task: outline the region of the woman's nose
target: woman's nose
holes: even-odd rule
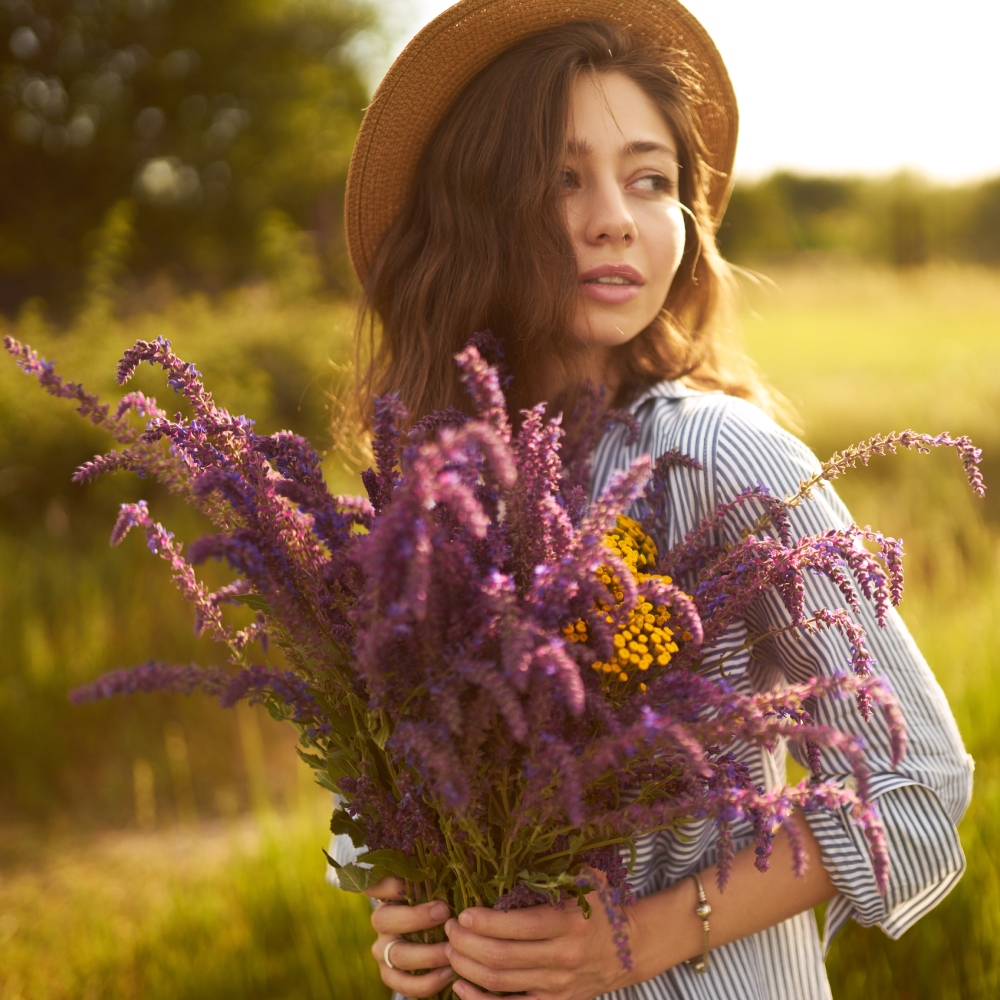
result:
[[[585,235],[588,242],[593,244],[620,243],[627,245],[633,242],[637,235],[636,224],[627,204],[624,193],[617,183],[606,182],[595,186],[592,190]]]

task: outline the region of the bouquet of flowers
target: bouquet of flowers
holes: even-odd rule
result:
[[[878,881],[886,887],[888,856],[857,739],[813,720],[805,706],[818,697],[854,697],[866,719],[874,709],[887,717],[897,760],[905,750],[904,722],[890,693],[873,674],[864,634],[846,609],[871,600],[880,620],[902,595],[901,545],[860,526],[793,539],[787,511],[844,470],[889,451],[947,446],[957,449],[975,492],[984,493],[978,452],[967,439],[902,432],[878,437],[836,456],[788,498],[755,485],[718,508],[675,549],[659,553],[671,467],[698,463],[676,452],[639,460],[587,505],[588,456],[606,419],[631,419],[590,406],[577,411],[564,453],[562,419],[539,404],[512,427],[505,402],[500,347],[488,334],[477,334],[456,358],[473,412],[441,411],[412,423],[394,395],[376,401],[373,449],[377,464],[362,475],[368,498],[330,495],[315,450],[294,434],[259,435],[250,420],[217,406],[193,366],[178,359],[167,341],[137,342],[118,363],[118,381],[125,384],[142,361],[160,366],[190,412],[170,417],[143,393],[128,393],[113,410],[9,337],[4,346],[51,394],[75,400],[81,414],[109,432],[121,446],[81,466],[77,482],[120,469],[155,478],[208,514],[218,529],[184,550],[141,501],[123,505],[110,541],[140,529],[195,609],[197,627],[227,649],[227,667],[151,664],[107,674],[72,695],[78,702],[136,690],[212,691],[228,706],[247,698],[299,727],[301,757],[339,798],[330,827],[368,849],[357,863],[337,867],[341,887],[361,891],[390,874],[406,880],[412,900],[443,898],[456,913],[473,904],[505,908],[586,899],[595,890],[618,930],[621,960],[630,962],[620,905],[630,901],[629,859],[639,835],[707,818],[719,828],[718,881],[725,886],[737,821],[749,822],[756,836],[757,868],[767,870],[772,837],[783,823],[797,845],[792,810],[846,807],[867,838]],[[713,645],[764,591],[778,590],[791,620],[785,629],[838,630],[851,643],[851,671],[748,696],[733,691]],[[738,742],[774,748],[782,738],[801,747],[815,773],[798,785],[762,790],[730,748]],[[845,608],[806,609],[801,582],[806,571],[828,575],[843,595]],[[835,748],[854,763],[854,788],[818,778],[823,748]],[[720,526],[745,504],[762,513],[736,544],[720,544]],[[195,566],[212,557],[229,562],[236,579],[213,593],[197,576]],[[256,621],[237,631],[224,618],[226,603],[252,608]]]

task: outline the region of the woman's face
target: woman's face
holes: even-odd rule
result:
[[[572,333],[583,345],[609,348],[631,340],[654,319],[662,308],[683,254],[685,230],[678,190],[677,142],[661,113],[638,85],[621,73],[580,74],[570,100],[562,194],[568,229],[575,252],[579,285]]]

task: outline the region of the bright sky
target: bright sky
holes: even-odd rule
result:
[[[883,174],[907,167],[939,180],[957,181],[1000,173],[1000,0],[839,0],[835,3],[807,0],[688,0],[687,5],[711,33],[729,69],[740,105],[741,127],[736,169],[739,176],[758,176],[780,167],[806,172]],[[395,40],[394,56],[421,26],[450,5],[446,0],[384,0],[381,5]],[[378,78],[389,63],[384,56],[372,61]]]

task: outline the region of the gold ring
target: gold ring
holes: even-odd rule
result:
[[[383,954],[383,960],[388,969],[395,969],[395,967],[392,963],[390,957],[390,951],[393,945],[399,942],[402,938],[395,938],[386,944]]]

